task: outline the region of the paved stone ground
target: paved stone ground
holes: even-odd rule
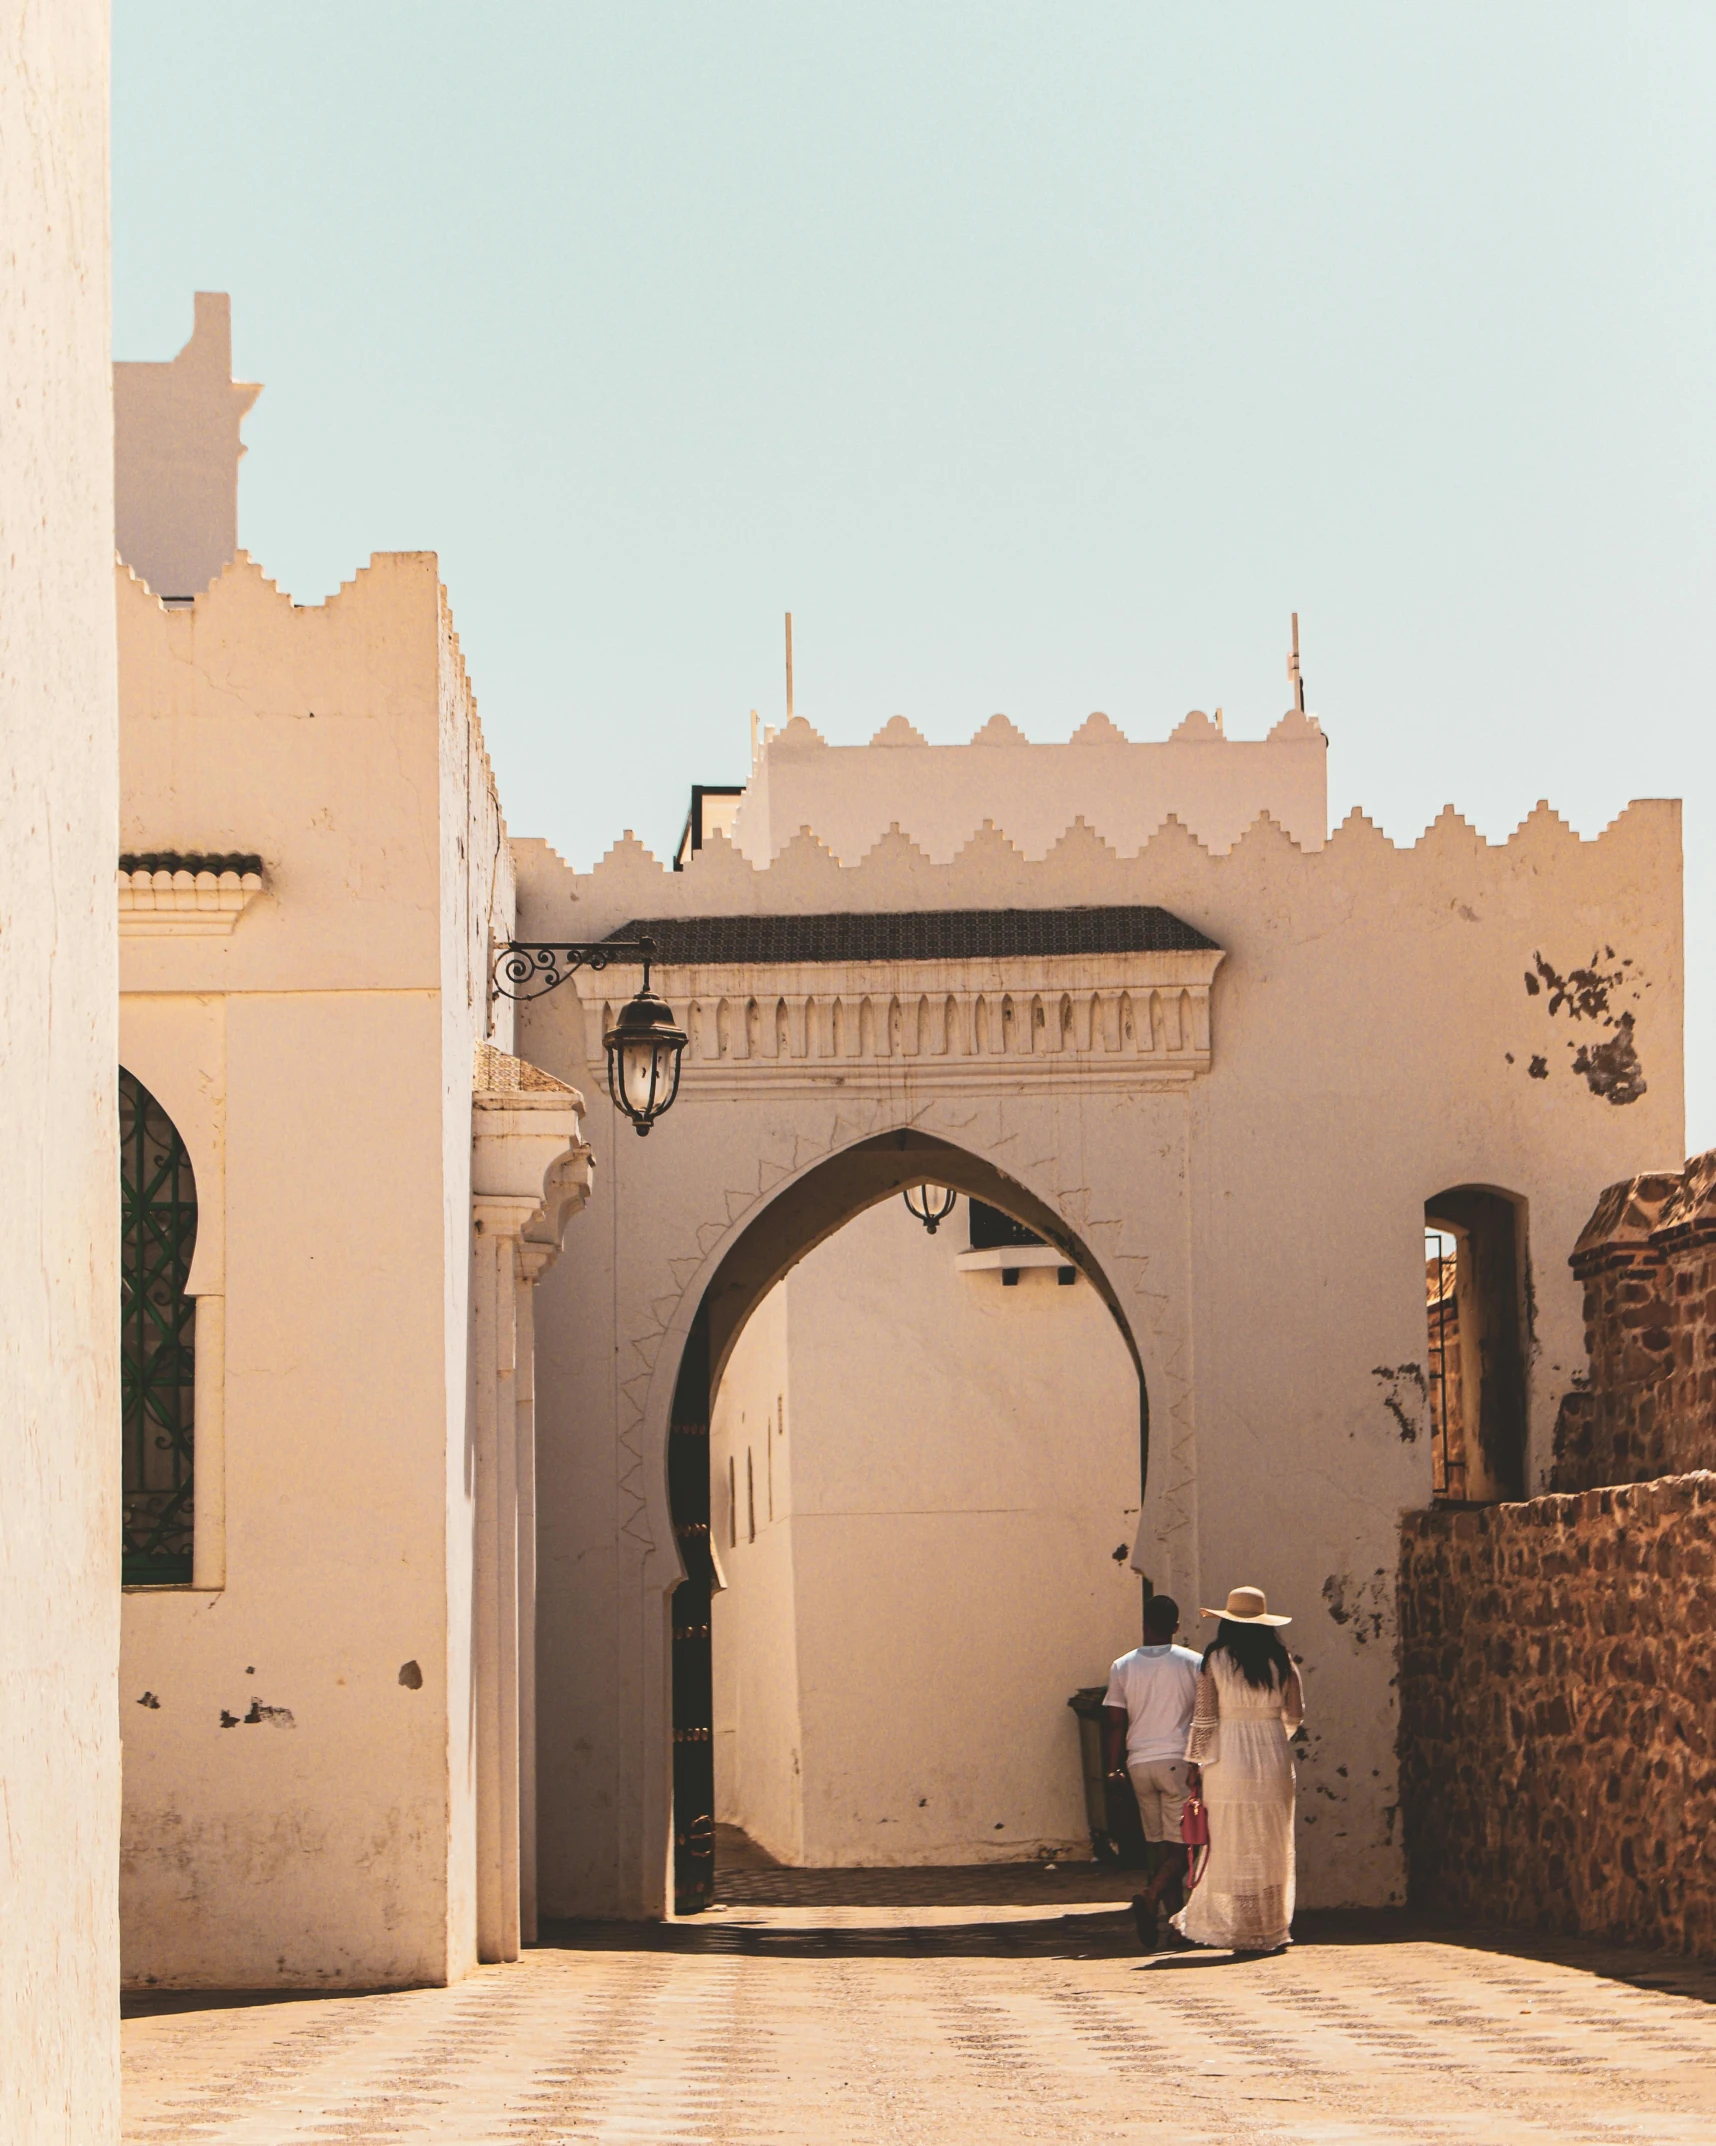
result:
[[[969,1872],[728,1873],[723,1908],[668,1927],[561,1926],[516,1966],[485,1969],[455,1988],[352,1996],[153,1995],[129,2001],[125,2038],[129,2146],[406,2142],[418,2146],[552,2146],[572,2141],[987,2146],[1020,2141],[1453,2146],[1716,2141],[1716,1971],[1649,1955],[1427,1927],[1386,1915],[1301,1917],[1301,1943],[1280,1959],[1241,1961],[1208,1952],[1141,1957],[1123,1906],[1131,1881],[1090,1867]]]

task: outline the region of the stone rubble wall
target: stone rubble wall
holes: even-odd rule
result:
[[[1716,1155],[1715,1151],[1693,1158],[1681,1174],[1653,1173],[1622,1181],[1605,1190],[1569,1261],[1583,1287],[1589,1383],[1567,1395],[1557,1420],[1550,1488],[1558,1492],[1580,1491],[1608,1484],[1645,1481],[1716,1465]]]
[[[1476,1510],[1438,1509],[1405,1516],[1400,1569],[1401,1791],[1413,1902],[1484,1920],[1716,1956],[1716,1474],[1701,1472]]]

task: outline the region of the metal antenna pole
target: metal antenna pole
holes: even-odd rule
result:
[[[1298,712],[1305,713],[1305,696],[1300,661],[1299,630],[1298,613],[1292,613],[1291,635],[1291,652],[1288,663],[1288,675],[1294,690],[1294,704]]]
[[[789,610],[785,615],[786,712],[787,722],[792,722],[794,713],[794,688],[792,632],[792,615]]]

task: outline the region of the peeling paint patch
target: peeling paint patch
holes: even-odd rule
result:
[[[1538,950],[1523,980],[1529,997],[1549,996],[1547,1010],[1551,1018],[1565,1010],[1571,1022],[1589,1022],[1612,1032],[1605,1042],[1577,1045],[1570,1039],[1565,1047],[1574,1054],[1570,1071],[1585,1080],[1592,1094],[1618,1107],[1631,1103],[1648,1091],[1635,1043],[1635,1014],[1617,1009],[1616,998],[1623,990],[1637,1002],[1649,983],[1636,974],[1632,959],[1617,957],[1611,945],[1594,952],[1586,965],[1561,974]],[[1548,1079],[1547,1055],[1532,1056],[1527,1072],[1534,1079]]]
[[[1615,1025],[1610,1015],[1610,994],[1630,981],[1627,974],[1634,964],[1624,959],[1618,967],[1606,971],[1597,965],[1602,957],[1615,961],[1614,948],[1604,946],[1601,957],[1595,951],[1587,965],[1561,976],[1545,959],[1540,950],[1534,954],[1534,970],[1526,972],[1524,979],[1527,994],[1535,996],[1545,989],[1550,995],[1548,1010],[1552,1016],[1565,1008],[1573,1020],[1589,1019],[1602,1021],[1605,1026]]]
[[[1606,1043],[1589,1047],[1581,1046],[1574,1060],[1573,1071],[1585,1078],[1592,1093],[1617,1106],[1629,1105],[1647,1092],[1647,1083],[1633,1043],[1634,1019],[1631,1013],[1623,1013],[1618,1018],[1616,1034]]]
[[[1345,1574],[1329,1575],[1323,1585],[1322,1594],[1332,1621],[1341,1626],[1352,1626],[1351,1636],[1357,1646],[1381,1639],[1388,1620],[1389,1602],[1389,1576],[1385,1568],[1378,1568],[1368,1580],[1360,1582]]]
[[[219,1725],[224,1729],[242,1725],[270,1725],[282,1728],[296,1728],[294,1713],[289,1708],[268,1706],[253,1698],[247,1712],[241,1717],[225,1709],[220,1710]]]
[[[1373,1375],[1383,1387],[1383,1404],[1395,1422],[1402,1442],[1416,1443],[1428,1404],[1428,1386],[1425,1372],[1417,1362],[1408,1362],[1395,1367],[1381,1366],[1373,1367]]]

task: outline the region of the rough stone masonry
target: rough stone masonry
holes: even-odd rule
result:
[[[1584,1286],[1589,1385],[1567,1396],[1557,1422],[1551,1487],[1559,1491],[1654,1478],[1716,1463],[1716,1150],[1693,1158],[1682,1173],[1643,1174],[1606,1189],[1569,1260]]]
[[[1479,1510],[1435,1510],[1406,1517],[1400,1578],[1403,1795],[1413,1901],[1484,1919],[1716,1955],[1716,1473],[1698,1473]]]
[[[1584,1284],[1590,1381],[1564,1403],[1556,1432],[1555,1495],[1478,1510],[1442,1508],[1406,1516],[1400,1570],[1402,1796],[1414,1902],[1561,1932],[1586,1932],[1716,1957],[1716,1474],[1716,1159],[1695,1157],[1682,1173],[1633,1177],[1605,1190],[1569,1262]]]

